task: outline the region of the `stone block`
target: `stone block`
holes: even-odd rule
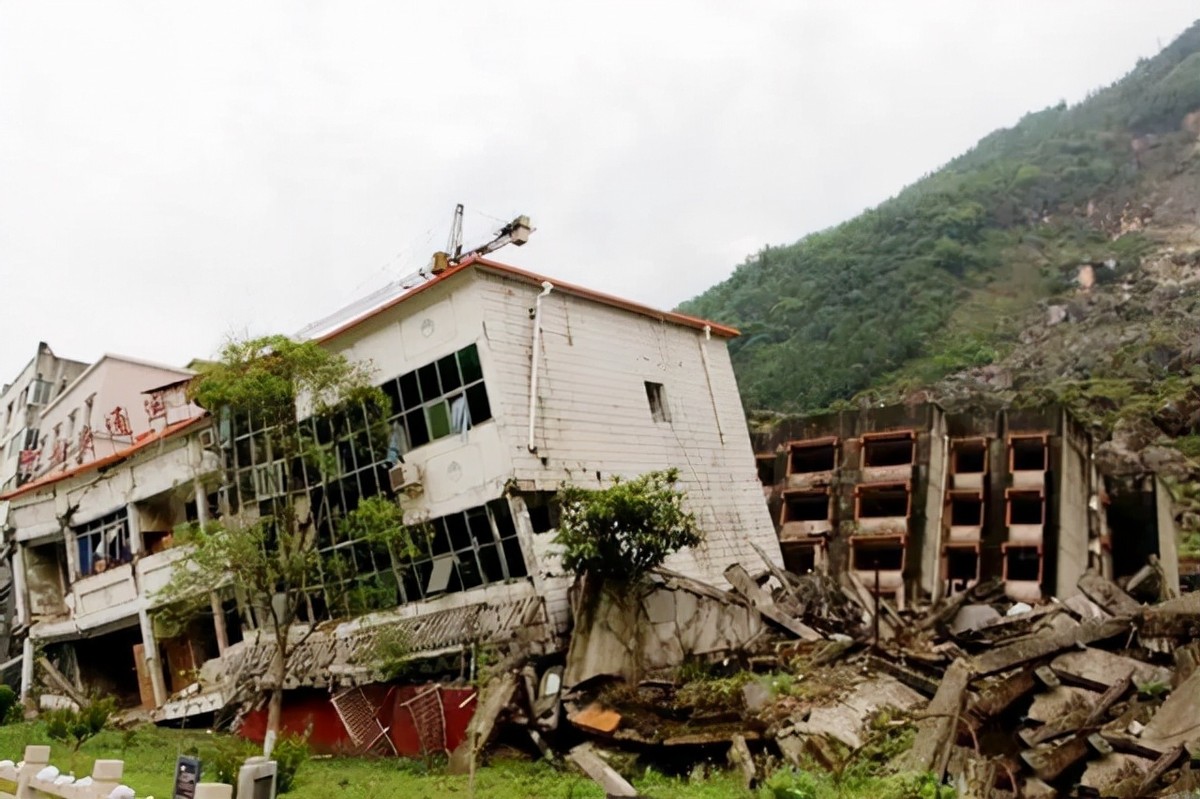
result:
[[[113,782],[118,782],[122,779],[124,765],[122,760],[109,760],[97,759],[94,764],[91,777],[96,781]]]

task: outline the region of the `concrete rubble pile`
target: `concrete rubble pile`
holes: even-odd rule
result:
[[[477,752],[498,729],[516,731],[554,760],[561,752],[614,796],[636,796],[618,766],[636,757],[686,775],[729,764],[740,770],[751,788],[777,767],[840,772],[856,762],[873,773],[928,772],[956,787],[958,797],[1134,797],[1190,795],[1200,784],[1200,593],[1144,605],[1116,584],[1090,571],[1077,584],[1081,593],[1032,606],[1007,599],[999,580],[979,584],[932,605],[899,610],[876,596],[854,575],[789,574],[763,558],[766,567],[753,573],[736,564],[725,573],[732,590],[724,591],[662,571],[635,593],[583,586],[576,595],[576,626],[564,664],[508,668],[485,688],[471,733]]]

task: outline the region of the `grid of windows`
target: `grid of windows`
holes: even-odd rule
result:
[[[390,420],[405,438],[398,445],[401,452],[459,432],[492,417],[476,345],[472,345],[383,384],[381,388],[391,401],[393,415]]]
[[[77,578],[100,573],[115,566],[130,562],[132,555],[127,512],[126,508],[122,508],[107,515],[86,524],[72,528],[78,549]]]
[[[309,597],[313,617],[361,612],[528,575],[505,500],[501,500],[427,523],[428,545],[420,558],[402,561],[385,547],[344,537],[339,522],[365,498],[391,493],[387,471],[410,449],[461,432],[492,417],[475,344],[379,386],[390,401],[385,426],[369,425],[366,410],[360,406],[331,419],[309,420],[305,432],[332,453],[332,467],[324,479],[313,466],[296,461],[286,470],[262,421],[243,416],[222,422],[230,476],[225,493],[231,509],[257,506],[261,514],[271,514],[273,503],[291,491],[306,493],[314,519],[323,580],[322,588]],[[295,485],[285,485],[288,473]]]

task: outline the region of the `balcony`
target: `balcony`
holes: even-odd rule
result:
[[[780,522],[780,541],[803,540],[811,536],[827,535],[832,532],[833,525],[831,497],[828,488],[802,491],[789,491],[784,494]]]
[[[790,442],[788,446],[788,455],[786,465],[786,485],[788,489],[801,489],[830,484],[837,466],[837,437],[823,438]]]
[[[911,480],[916,456],[916,443],[914,430],[866,434],[862,436],[862,461],[861,478],[863,482],[902,481]]]

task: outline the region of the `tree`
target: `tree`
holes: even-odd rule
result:
[[[115,700],[110,697],[94,697],[78,708],[59,708],[47,712],[44,717],[48,737],[52,739],[71,744],[73,752],[78,752],[83,743],[103,730],[106,726],[110,717],[116,710]]]
[[[308,490],[337,476],[337,459],[332,442],[323,443],[316,431],[321,424],[331,425],[348,414],[365,414],[367,424],[382,429],[376,440],[386,440],[385,413],[387,398],[371,383],[369,369],[310,342],[295,342],[281,335],[227,343],[218,361],[203,368],[190,387],[190,394],[200,405],[230,424],[237,419],[253,419],[256,429],[264,430],[261,446],[270,456],[269,488],[256,494],[257,503],[228,510],[220,519],[188,530],[181,540],[192,548],[185,565],[178,568],[155,600],[183,618],[200,610],[200,600],[216,587],[232,584],[255,610],[266,633],[274,637],[274,653],[268,676],[270,690],[265,750],[268,755],[279,732],[284,684],[292,655],[315,629],[316,617],[309,594],[321,583],[321,565]],[[363,503],[341,522],[367,534],[372,541],[394,549],[411,550],[413,544],[398,506],[383,498]]]
[[[650,472],[627,482],[617,478],[612,486],[601,490],[588,490],[566,485],[558,494],[562,510],[557,542],[564,547],[563,565],[569,572],[633,582],[660,565],[671,554],[682,548],[698,545],[703,539],[692,514],[683,509],[684,494],[674,488],[679,476],[676,469]]]

